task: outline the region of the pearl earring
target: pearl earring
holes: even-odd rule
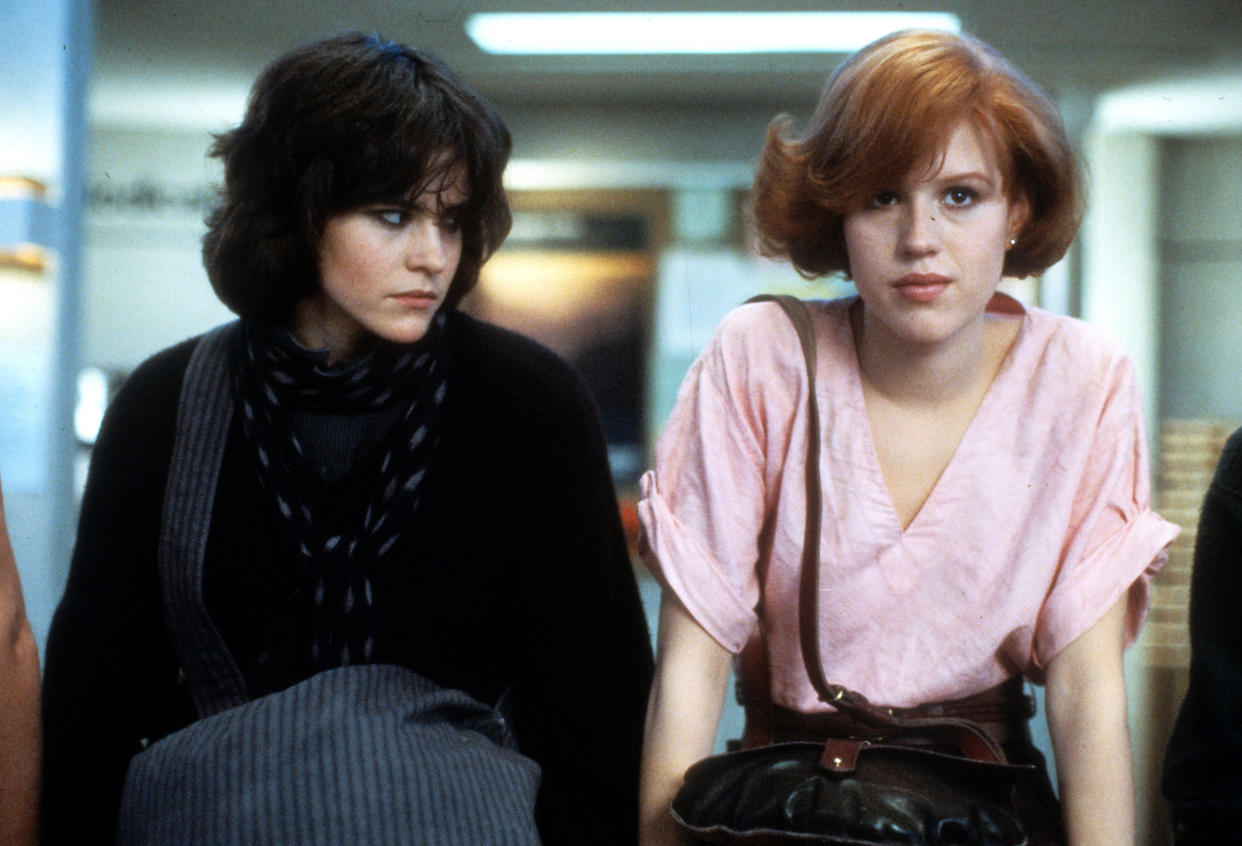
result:
[[[1012,247],[1016,246],[1016,238],[1012,236],[1009,240],[1009,246]]]

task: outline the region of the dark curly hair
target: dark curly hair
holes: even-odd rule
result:
[[[501,178],[511,150],[510,134],[494,108],[468,88],[441,61],[409,47],[360,33],[348,33],[318,41],[276,59],[256,80],[242,124],[216,137],[209,154],[223,160],[225,180],[219,205],[207,216],[202,258],[215,292],[228,307],[240,315],[286,322],[297,302],[319,290],[318,249],[325,224],[332,216],[367,204],[400,200],[454,170],[464,173],[467,198],[461,213],[463,244],[461,260],[446,301],[451,308],[476,284],[481,265],[501,245],[511,226],[511,215]]]
[[[1082,215],[1082,189],[1078,163],[1057,110],[1045,94],[989,46],[972,37],[934,31],[904,31],[884,37],[854,54],[830,77],[806,135],[800,138],[791,133],[791,117],[780,115],[771,123],[752,190],[752,213],[762,253],[787,258],[807,277],[850,270],[842,226],[844,217],[876,191],[938,155],[957,122],[970,121],[992,141],[1009,200],[1025,199],[1030,210],[1004,262],[1004,275],[1020,277],[1041,273],[1061,258],[1076,234]]]

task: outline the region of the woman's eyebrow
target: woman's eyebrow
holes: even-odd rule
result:
[[[968,171],[953,172],[937,174],[933,181],[940,183],[967,181],[980,181],[990,185],[996,184],[999,180],[999,178],[986,172],[975,170],[966,170]]]

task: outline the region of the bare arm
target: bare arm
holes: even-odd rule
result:
[[[656,674],[649,698],[643,747],[639,802],[640,822],[639,846],[672,846],[688,842],[680,837],[666,808],[680,786],[685,770],[696,761],[711,753],[720,717],[732,656],[702,629],[675,597],[666,591],[661,603]]]
[[[1106,615],[1050,661],[1047,674],[1047,717],[1055,754],[1065,823],[1071,846],[1134,846],[1134,788],[1122,658],[1127,597],[1123,596]]]
[[[37,651],[32,631],[25,614],[21,588],[4,516],[2,496],[0,494],[0,843],[22,845],[36,843],[40,756],[39,677]]]

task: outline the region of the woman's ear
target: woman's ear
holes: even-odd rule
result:
[[[1029,203],[1024,195],[1019,195],[1011,200],[1009,205],[1007,234],[1010,245],[1014,245],[1019,238],[1029,216],[1030,210]]]

